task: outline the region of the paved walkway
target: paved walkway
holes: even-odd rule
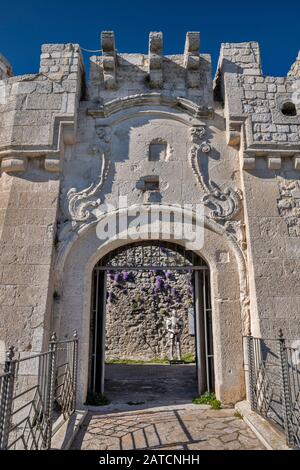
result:
[[[242,419],[236,416],[233,409],[212,410],[207,406],[192,405],[191,400],[196,394],[195,366],[191,365],[172,366],[126,365],[110,365],[106,371],[106,395],[112,402],[108,405],[89,412],[86,419],[73,444],[72,449],[101,450],[151,449],[161,449],[165,450],[184,449],[198,450],[205,449],[215,450],[228,449],[251,449],[256,450],[264,448]]]
[[[83,426],[79,432],[73,444],[73,449],[96,450],[158,449],[169,450],[182,449],[199,450],[220,450],[224,449],[233,450],[244,450],[248,449],[255,450],[263,449],[262,445],[247,426],[242,419],[235,417],[233,409],[211,410],[203,406],[192,405],[188,404],[171,407],[156,408],[145,410],[121,412],[106,412],[102,414],[90,412]]]

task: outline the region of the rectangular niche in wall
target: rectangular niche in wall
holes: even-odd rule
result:
[[[155,140],[156,141],[151,142],[149,148],[149,161],[162,161],[166,160],[167,150],[167,143],[163,141],[159,141]]]

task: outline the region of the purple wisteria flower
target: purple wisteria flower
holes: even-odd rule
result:
[[[117,273],[114,275],[114,279],[115,283],[120,283],[121,281],[122,283],[123,277],[121,273]]]

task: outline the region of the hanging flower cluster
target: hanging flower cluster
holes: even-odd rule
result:
[[[171,271],[167,271],[165,274],[166,279],[170,280],[170,281],[174,280],[174,275]]]
[[[158,276],[155,281],[155,289],[158,291],[163,291],[165,287],[164,280],[163,281],[162,277]]]
[[[124,271],[123,278],[125,282],[126,282],[130,281],[132,277],[131,276],[132,273],[126,271],[125,273]]]
[[[114,276],[114,281],[116,284],[120,284],[123,280],[123,276],[122,273],[116,272]]]

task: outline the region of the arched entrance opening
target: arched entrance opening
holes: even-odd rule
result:
[[[112,369],[110,364],[146,363],[172,365],[167,371],[183,372],[183,366],[189,363],[189,373],[193,370],[195,381],[195,395],[208,391],[214,391],[214,369],[210,275],[208,265],[200,256],[178,244],[159,240],[148,240],[128,244],[111,251],[96,263],[92,275],[92,291],[89,356],[89,378],[88,391],[93,394],[106,392],[107,378],[107,371]],[[172,338],[170,318],[175,310],[179,319],[181,355],[173,341],[173,360],[171,360],[172,348]]]

